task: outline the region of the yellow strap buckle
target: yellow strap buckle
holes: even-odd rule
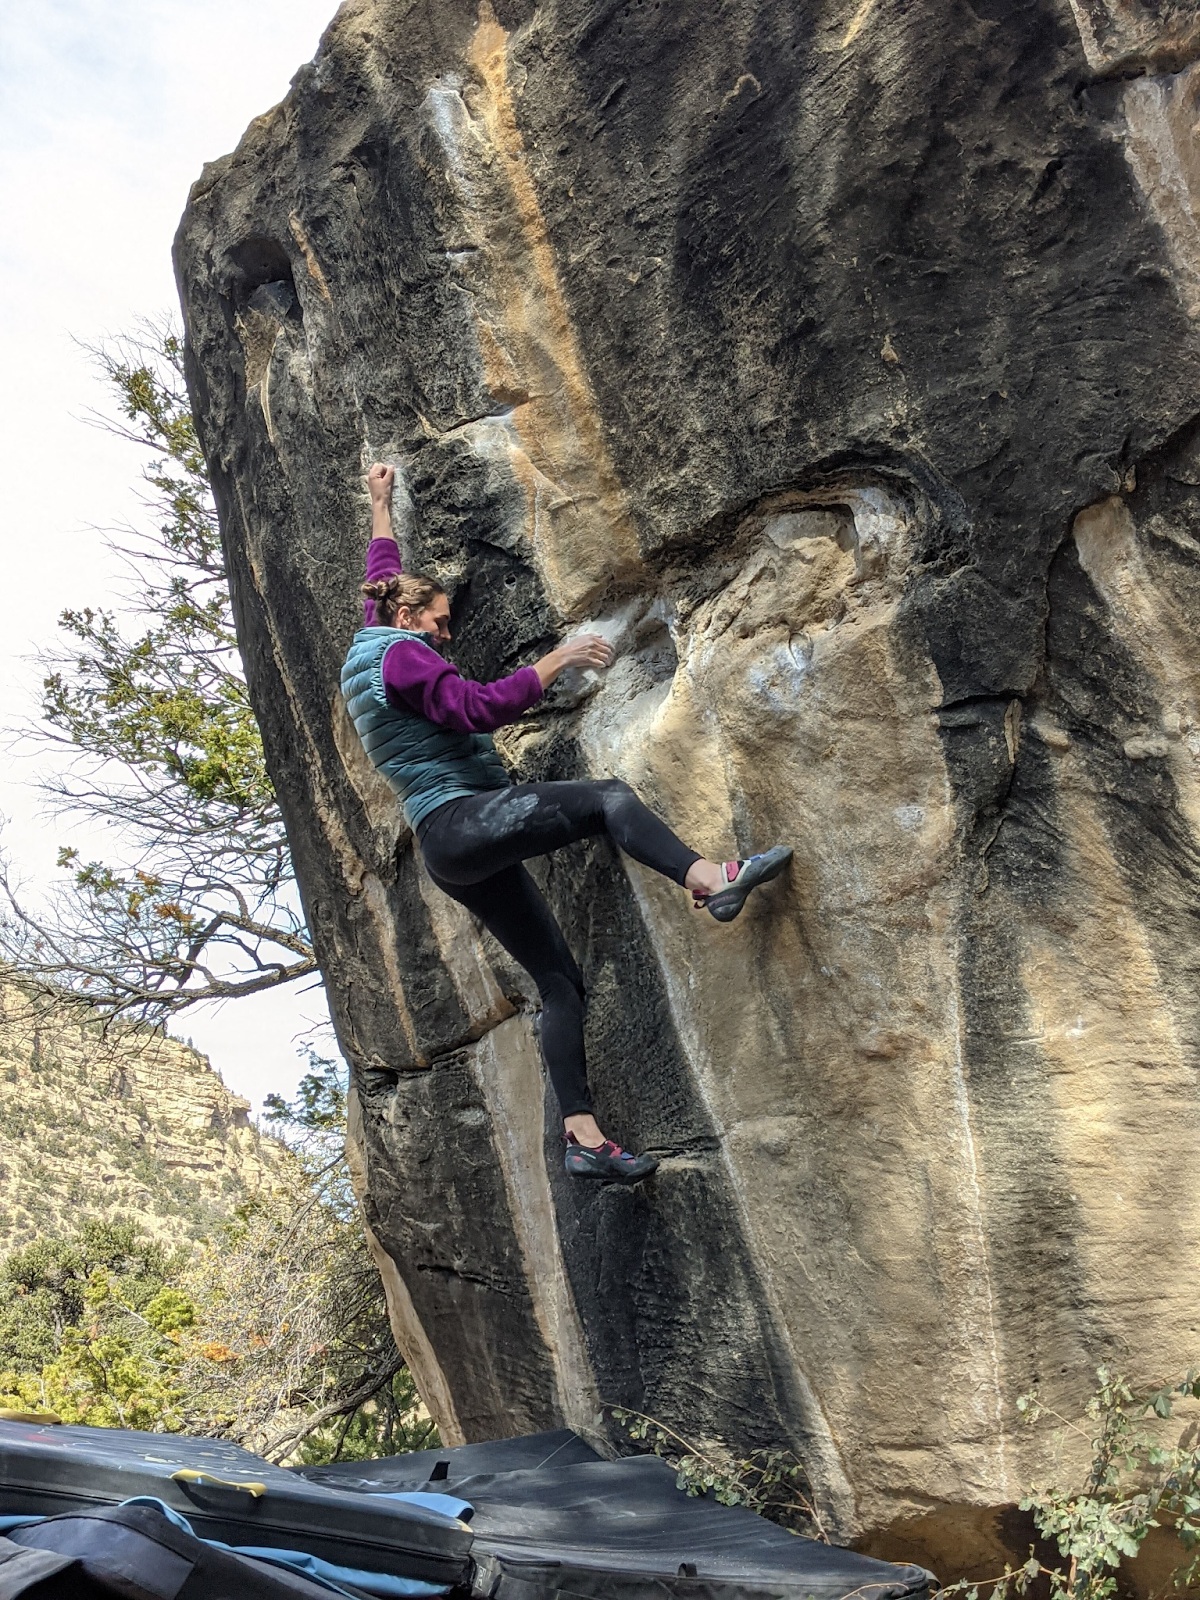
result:
[[[203,1485],[207,1484],[240,1491],[248,1493],[256,1499],[266,1495],[268,1486],[260,1482],[225,1480],[209,1472],[184,1468],[171,1473],[171,1481],[187,1484]]]

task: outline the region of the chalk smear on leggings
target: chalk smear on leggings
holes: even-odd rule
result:
[[[474,819],[474,830],[493,838],[510,836],[520,832],[539,805],[538,796],[527,793],[516,793],[512,790],[497,790],[493,799],[489,798],[480,808]]]

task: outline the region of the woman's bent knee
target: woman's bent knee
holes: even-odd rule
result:
[[[582,1009],[585,998],[585,991],[581,974],[562,973],[542,974],[536,981],[543,1006],[547,1005],[564,1004],[572,1009]]]
[[[626,781],[616,778],[600,780],[597,786],[601,793],[601,802],[606,818],[623,815],[632,807],[641,807],[641,802],[635,791]]]

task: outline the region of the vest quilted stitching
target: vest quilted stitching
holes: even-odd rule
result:
[[[425,634],[387,627],[368,627],[356,633],[341,673],[341,688],[349,714],[369,758],[401,799],[406,822],[414,830],[422,819],[450,799],[508,786],[511,780],[497,754],[490,734],[466,733],[439,726],[418,713],[389,704],[382,678],[382,662],[389,646],[401,640],[412,640],[432,649]]]

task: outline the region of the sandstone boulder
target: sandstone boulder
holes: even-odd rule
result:
[[[883,1551],[967,1566],[996,1539],[1025,1554],[1026,1531],[1001,1512],[1050,1461],[1049,1436],[1020,1427],[1013,1399],[1036,1382],[1061,1411],[1076,1409],[1098,1361],[1165,1378],[1200,1355],[1193,1267],[1200,1242],[1197,945],[1200,904],[1200,160],[1195,7],[1155,0],[448,0],[348,0],[286,98],[195,184],[176,244],[196,413],[218,493],[244,655],[342,1045],[354,1071],[354,1161],[399,1340],[448,1443],[570,1424],[591,1427],[603,1402],[637,1407],[691,1436],[799,1450],[837,1533]],[[635,1193],[569,1186],[538,1059],[530,983],[429,883],[387,791],[365,764],[337,695],[368,527],[361,471],[376,456],[406,463],[417,507],[407,557],[448,585],[462,670],[490,678],[534,657],[568,625],[604,625],[620,650],[607,680],[559,690],[502,740],[517,775],[626,777],[699,849],[719,857],[791,841],[794,869],[727,929],[689,912],[680,893],[594,843],[536,868],[586,970],[594,1086],[614,1135],[664,1156],[658,1177]]]

